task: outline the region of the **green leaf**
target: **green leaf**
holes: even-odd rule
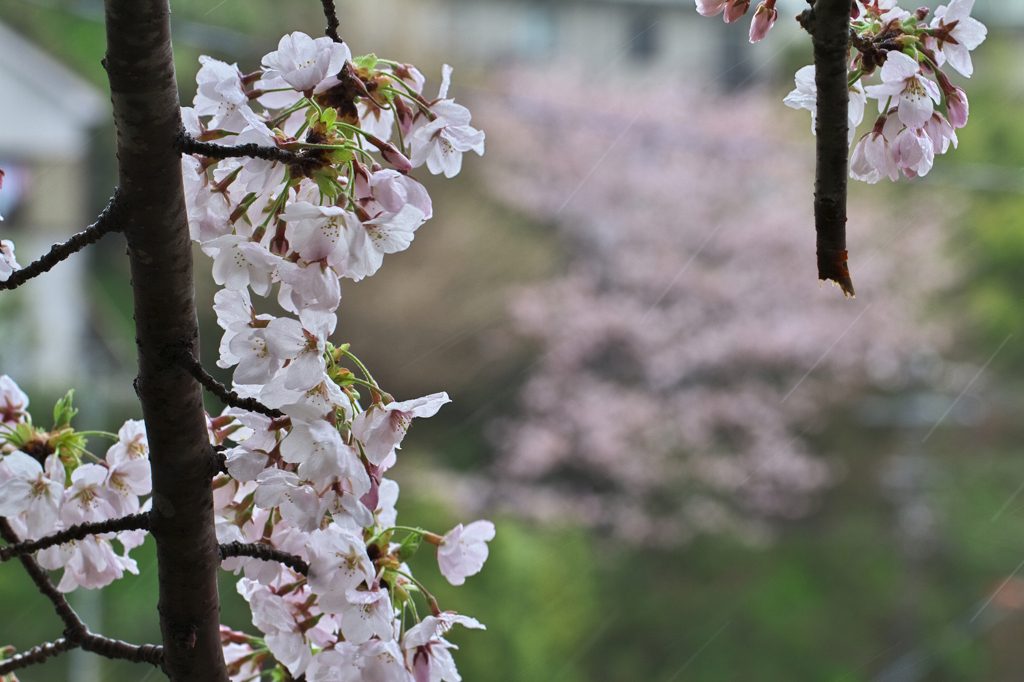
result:
[[[67,391],[66,395],[57,402],[54,409],[54,430],[60,430],[62,427],[69,426],[72,418],[77,414],[78,410],[72,406],[72,401],[74,389]]]

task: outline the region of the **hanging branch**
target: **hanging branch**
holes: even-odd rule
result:
[[[149,514],[144,512],[101,522],[78,524],[60,532],[32,541],[24,541],[10,544],[5,547],[0,547],[0,563],[17,556],[29,555],[46,548],[76,540],[81,540],[88,536],[114,532],[133,530],[149,530]]]
[[[30,556],[24,554],[18,557],[39,591],[50,600],[65,627],[64,636],[68,643],[63,650],[69,649],[73,646],[102,655],[108,658],[150,663],[157,666],[162,666],[164,648],[152,645],[137,646],[91,633],[85,624],[71,607],[63,593],[59,592],[50,579],[48,573]],[[19,544],[19,539],[6,518],[0,517],[0,536],[9,546]]]
[[[116,188],[110,200],[95,222],[84,230],[76,234],[64,243],[54,245],[48,253],[36,261],[21,269],[16,271],[4,282],[0,282],[0,290],[7,289],[14,289],[27,281],[52,269],[55,265],[103,237],[107,233],[113,231],[120,231],[121,227],[117,216],[118,200],[118,192]]]
[[[17,654],[6,660],[0,661],[0,677],[22,668],[41,663],[64,652],[78,648],[78,644],[71,642],[65,638],[60,638],[51,643],[47,643],[34,647],[27,651]]]
[[[849,100],[847,58],[852,0],[814,0],[813,5],[799,16],[798,20],[812,38],[817,94],[816,141],[816,172],[814,201],[815,223],[817,238],[817,259],[819,280],[833,280],[849,298],[855,296],[847,262],[846,231],[846,216],[849,139],[848,134],[848,104]]]
[[[189,352],[184,352],[181,357],[183,366],[200,384],[224,403],[229,406],[259,413],[272,418],[282,418],[286,414],[276,409],[270,408],[253,398],[242,398],[235,392],[229,389],[210,375],[202,366],[200,362]]]
[[[345,42],[339,37],[338,30],[340,23],[338,19],[334,0],[321,0],[325,16],[327,20],[328,24],[325,30],[325,34],[338,44]]]
[[[245,544],[236,541],[228,544],[219,545],[218,550],[222,559],[242,556],[260,559],[266,561],[274,561],[282,564],[302,575],[308,575],[309,565],[299,557],[276,549],[268,545],[259,543]]]
[[[280,162],[291,165],[304,163],[309,160],[300,154],[275,147],[263,146],[253,143],[234,146],[227,146],[206,142],[201,142],[182,130],[178,134],[174,141],[180,153],[195,154],[216,159],[248,157]]]

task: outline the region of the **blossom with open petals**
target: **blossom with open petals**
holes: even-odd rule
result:
[[[294,32],[281,38],[277,50],[264,56],[262,63],[266,69],[265,78],[270,79],[277,77],[281,78],[294,89],[301,92],[313,89],[329,75],[336,74],[351,57],[350,49],[343,43],[337,43],[326,37],[315,39],[301,32]]]
[[[492,522],[485,520],[478,520],[465,527],[460,524],[442,538],[437,550],[437,558],[440,570],[452,585],[463,585],[466,577],[478,573],[487,559],[489,550],[486,543],[495,537],[495,528]]]

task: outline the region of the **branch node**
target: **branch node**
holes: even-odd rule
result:
[[[259,413],[272,418],[280,418],[286,416],[277,409],[270,408],[253,398],[243,398],[219,382],[207,372],[188,349],[181,352],[181,364],[201,385],[227,405]]]

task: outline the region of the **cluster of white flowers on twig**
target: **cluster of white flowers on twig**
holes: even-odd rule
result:
[[[345,43],[293,32],[262,60],[263,68],[245,76],[236,66],[203,56],[193,108],[183,108],[182,165],[190,235],[213,260],[217,321],[224,330],[217,366],[234,369],[232,392],[216,384],[191,356],[183,361],[194,375],[232,406],[209,420],[210,443],[224,454],[224,471],[214,479],[214,503],[224,568],[243,574],[237,589],[249,602],[261,639],[222,627],[225,656],[233,681],[255,679],[279,662],[291,677],[309,680],[460,680],[444,636],[454,624],[482,629],[477,620],[441,609],[432,595],[412,575],[406,561],[424,541],[435,546],[440,572],[455,586],[482,569],[495,526],[480,520],[442,535],[396,524],[397,483],[385,478],[413,418],[433,416],[449,400],[445,392],[399,403],[381,388],[346,344],[332,344],[342,277],[357,281],[378,271],[385,255],[406,249],[432,210],[428,192],[407,173],[420,165],[451,178],[460,171],[464,151],[484,152],[484,134],[470,126],[470,112],[447,96],[452,69],[446,66],[437,98],[423,97],[424,76],[413,66],[369,56],[354,59]],[[25,396],[9,377],[0,378],[0,438],[5,454],[0,465],[0,515],[7,516],[23,541],[81,524],[98,523],[149,509],[138,500],[151,490],[144,424],[127,422],[102,462],[86,450],[85,433],[70,428],[70,396],[58,406],[57,426],[45,433],[32,425]],[[47,569],[65,568],[60,590],[101,587],[136,567],[126,552],[143,541],[145,523],[138,528],[47,547],[37,557]],[[267,298],[276,287],[277,301],[290,317],[258,313],[249,292]],[[110,545],[115,538],[126,551],[118,556]]]
[[[897,0],[856,0],[852,3],[849,60],[849,135],[852,144],[856,127],[862,122],[867,99],[877,99],[880,115],[870,130],[857,141],[850,162],[850,177],[873,184],[885,176],[897,181],[901,170],[908,179],[928,174],[936,156],[959,144],[954,130],[964,127],[968,119],[968,100],[963,89],[952,84],[942,69],[946,63],[966,78],[974,73],[970,52],[983,42],[988,32],[983,24],[970,16],[975,0],[954,0],[931,11],[926,6],[911,12],[897,7]],[[805,66],[796,73],[796,88],[784,100],[789,107],[809,109],[814,117],[818,106],[814,65]],[[699,12],[708,17],[724,12],[725,22],[733,22],[748,11],[750,0],[695,0]],[[755,11],[750,30],[750,42],[760,41],[777,19],[776,0],[763,0]],[[878,73],[882,82],[865,86],[862,82]]]

